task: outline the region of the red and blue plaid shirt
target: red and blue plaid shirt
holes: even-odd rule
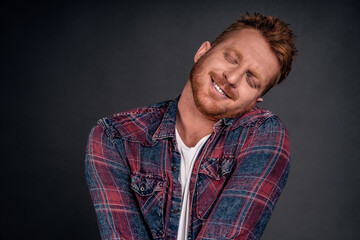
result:
[[[90,133],[86,154],[86,179],[96,212],[102,239],[176,239],[181,207],[181,185],[179,180],[180,160],[181,156],[177,148],[175,136],[175,120],[177,108],[177,99],[114,115],[100,120]],[[192,171],[190,183],[190,219],[188,229],[188,239],[259,239],[263,232],[287,179],[289,168],[289,143],[287,131],[278,118],[268,111],[256,107],[237,119],[222,119],[214,125],[214,130],[198,155]]]

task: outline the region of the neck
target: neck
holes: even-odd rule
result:
[[[178,103],[177,113],[176,120],[176,127],[179,134],[181,138],[185,145],[189,147],[193,147],[205,136],[213,132],[213,127],[216,121],[207,118],[200,112],[195,104],[192,92],[191,85],[190,81],[188,80],[182,93]]]

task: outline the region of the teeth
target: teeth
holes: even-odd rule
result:
[[[215,87],[218,91],[218,93],[219,91],[222,95],[227,96],[223,90],[213,81]]]

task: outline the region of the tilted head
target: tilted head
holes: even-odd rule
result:
[[[280,71],[278,75],[273,79],[263,93],[263,95],[272,87],[277,84],[283,81],[288,75],[291,69],[292,64],[297,54],[297,51],[295,45],[295,35],[286,23],[280,19],[275,17],[269,16],[264,16],[259,13],[255,13],[251,15],[248,13],[241,17],[242,18],[231,25],[214,40],[211,46],[213,48],[220,43],[236,35],[240,30],[248,28],[252,28],[260,31],[265,39],[269,44],[271,48],[279,62],[280,67]]]
[[[295,37],[288,25],[278,18],[263,16],[257,13],[253,15],[247,14],[229,27],[211,44],[207,41],[203,43],[195,55],[194,59],[195,63],[190,73],[189,82],[191,89],[185,87],[183,93],[193,98],[197,110],[209,119],[216,120],[223,118],[234,118],[242,115],[249,111],[259,102],[263,101],[262,96],[272,87],[285,79],[289,73],[296,54],[297,53],[294,42]]]

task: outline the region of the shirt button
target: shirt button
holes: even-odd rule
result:
[[[179,209],[175,209],[173,212],[176,214],[179,213]]]
[[[174,172],[177,171],[177,167],[175,166],[173,166],[172,169]]]

